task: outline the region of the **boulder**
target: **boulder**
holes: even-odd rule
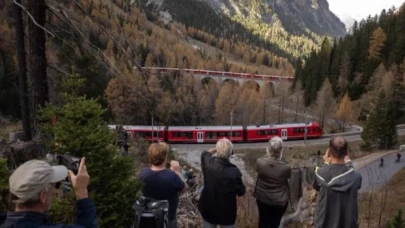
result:
[[[29,160],[35,159],[39,159],[45,157],[46,153],[45,145],[44,145],[43,141],[39,140],[34,140],[26,142],[21,141],[17,141],[13,143],[3,144],[0,143],[0,158],[7,158],[8,168],[11,170],[15,169],[15,168]]]
[[[19,141],[25,141],[25,136],[23,131],[18,131],[20,132],[11,132],[9,136],[9,142],[12,143]]]

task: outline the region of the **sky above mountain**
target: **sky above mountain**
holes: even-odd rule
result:
[[[369,15],[373,15],[380,14],[383,9],[388,9],[394,6],[398,9],[405,1],[405,0],[328,0],[330,8],[330,10],[342,19],[342,17],[350,17],[354,19],[359,21],[364,18],[365,18]]]

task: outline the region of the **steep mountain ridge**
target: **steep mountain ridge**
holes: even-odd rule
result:
[[[262,19],[264,23],[272,23],[275,21],[273,17],[274,16],[278,17],[286,30],[291,33],[303,33],[302,29],[307,28],[319,35],[326,36],[340,37],[346,34],[344,25],[337,16],[332,13],[329,9],[329,3],[325,0],[254,0],[250,1],[242,0],[201,0],[208,3],[212,8],[217,10],[220,9],[226,14],[231,16],[238,15],[243,15],[244,17],[248,17],[253,14],[257,17]]]
[[[346,33],[345,26],[329,9],[329,5],[327,0],[158,0],[138,0],[134,2],[143,6],[150,20],[160,19],[167,23],[167,18],[212,34],[218,37],[225,37],[235,39],[244,40],[266,48],[278,55],[284,57],[299,57],[306,56],[314,49],[319,48],[324,36],[333,37],[343,37]]]

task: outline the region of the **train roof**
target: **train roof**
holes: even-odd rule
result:
[[[213,131],[215,130],[220,131],[230,131],[231,129],[236,131],[243,130],[243,126],[237,125],[233,126],[227,125],[229,126],[169,126],[167,130],[178,131],[193,131],[197,130],[206,131],[204,130]],[[272,129],[288,128],[295,127],[319,127],[318,123],[314,122],[310,122],[306,124],[304,123],[291,123],[281,124],[261,125],[256,126],[254,125],[245,127],[249,130]],[[152,130],[152,126],[144,126],[126,125],[122,125],[125,130],[151,131],[161,131],[165,130],[165,126],[153,126]],[[118,125],[108,125],[109,129],[115,130]]]
[[[310,122],[306,124],[304,123],[295,123],[277,124],[267,125],[251,126],[247,126],[247,129],[250,130],[268,129],[272,129],[277,128],[277,129],[282,128],[301,127],[306,127],[304,126],[311,127],[316,127],[319,125],[315,122]]]
[[[152,130],[152,126],[142,126],[126,125],[122,125],[122,127],[126,130],[133,130],[146,131],[150,131],[155,130],[153,131],[159,130],[163,131],[165,128],[165,126],[153,126],[153,128]],[[108,127],[113,130],[115,130],[118,125],[109,125]]]
[[[168,129],[170,131],[190,131],[199,130],[203,131],[207,130],[214,131],[212,130],[223,131],[230,131],[232,128],[232,131],[236,131],[238,130],[242,131],[244,127],[240,126],[200,126],[178,126],[169,126]]]

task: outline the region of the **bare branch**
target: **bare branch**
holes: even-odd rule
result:
[[[47,67],[59,73],[61,73],[65,75],[70,75],[70,74],[61,70],[60,70],[53,66],[49,64],[47,64]]]
[[[45,31],[46,32],[53,37],[55,37],[55,35],[45,28],[37,23],[35,19],[33,17],[24,6],[20,4],[15,0],[13,0],[14,4],[15,4],[20,7],[23,11],[27,13],[27,14],[31,19],[34,24]]]

